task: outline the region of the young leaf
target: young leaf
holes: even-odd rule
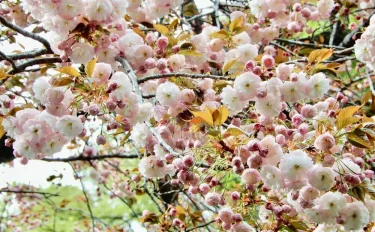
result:
[[[179,22],[177,18],[173,20],[168,27],[169,30],[172,31],[176,30]]]
[[[7,74],[5,70],[6,69],[0,68],[0,80],[4,79],[10,76],[12,75]]]
[[[333,52],[333,50],[332,49],[328,49],[324,48],[325,49],[316,50],[312,51],[309,56],[308,59],[308,63],[310,63],[310,64],[314,62],[317,63],[319,63],[325,60],[326,60],[332,56]]]
[[[228,108],[227,110],[226,106],[222,105],[219,109],[214,111],[213,115],[214,125],[218,126],[222,124],[227,120],[229,113]]]
[[[233,19],[229,27],[229,29],[232,33],[236,28],[242,27],[244,22],[244,18],[242,17],[237,17],[239,18],[235,18],[234,21]]]
[[[367,148],[367,149],[371,148],[371,144],[370,144],[357,135],[353,133],[351,133],[347,135],[347,138],[348,140],[353,146],[361,148]]]
[[[55,79],[52,84],[55,87],[59,87],[68,85],[74,82],[74,80],[72,78],[68,77],[64,77],[56,79]]]
[[[225,39],[229,37],[227,36],[229,36],[227,31],[223,29],[222,30],[215,32],[209,35],[214,38]]]
[[[70,66],[66,66],[57,70],[58,71],[65,74],[75,77],[80,76],[80,73],[74,68]]]
[[[192,114],[197,118],[210,126],[212,126],[214,125],[212,115],[210,110],[207,106],[204,111],[191,111]]]
[[[353,114],[361,108],[361,106],[351,106],[341,109],[337,118],[336,125],[338,129],[339,130],[357,121],[353,116]],[[351,118],[352,119],[347,119],[347,118]]]
[[[232,60],[225,62],[222,68],[222,73],[225,74],[228,72],[237,61],[238,60]]]
[[[347,117],[340,120],[337,120],[337,121],[336,125],[338,130],[340,130],[360,120],[360,118],[351,117]]]
[[[241,130],[242,129],[235,127],[231,127],[233,128],[228,128],[225,132],[223,136],[225,138],[229,137],[230,136],[236,136],[240,135],[245,134],[245,132]]]
[[[165,26],[161,24],[153,24],[154,28],[160,33],[165,36],[168,36],[170,33],[169,29]]]
[[[86,64],[85,71],[88,77],[92,77],[93,73],[97,60],[97,58],[94,59],[90,61]]]

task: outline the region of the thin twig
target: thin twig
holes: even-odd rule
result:
[[[294,53],[287,48],[279,44],[274,42],[270,42],[270,44],[280,48],[282,50],[288,53],[293,56],[297,56],[298,55]]]
[[[79,180],[81,185],[82,191],[86,200],[86,204],[90,214],[92,222],[92,231],[95,232],[95,221],[94,217],[90,204],[88,196],[86,192],[86,190],[82,179],[78,174],[76,170],[74,168],[72,164],[71,166],[76,176]]]
[[[206,223],[193,228],[187,229],[186,232],[192,231],[198,229],[198,228],[202,228],[207,226],[215,222],[215,220],[213,220],[211,221]]]

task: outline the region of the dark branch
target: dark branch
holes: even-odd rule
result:
[[[364,27],[368,26],[371,16],[375,14],[375,11],[373,11],[369,16],[368,18],[363,20],[363,21],[356,29],[352,31],[348,34],[347,34],[339,45],[344,47],[348,44],[349,44],[352,39],[352,37],[356,34]]]
[[[150,80],[159,79],[169,77],[188,77],[193,79],[197,79],[208,78],[216,80],[231,80],[227,77],[223,76],[212,75],[200,74],[179,73],[170,73],[166,74],[159,74],[145,77],[138,79],[138,83],[140,84]]]
[[[26,68],[34,65],[43,64],[59,63],[64,62],[58,57],[51,57],[49,58],[38,58],[30,60],[20,64],[21,65],[17,65],[16,69],[12,69],[7,73],[12,75],[26,71]]]
[[[52,52],[52,50],[48,41],[42,37],[33,33],[29,32],[22,28],[8,21],[2,16],[0,14],[0,23],[1,23],[5,26],[21,34],[26,37],[28,37],[37,41],[38,41],[43,44],[48,51]]]
[[[1,51],[0,52],[0,57],[2,57],[2,59],[7,61],[11,64],[13,69],[16,69],[17,67],[14,61],[8,56]]]
[[[84,161],[101,160],[114,158],[129,159],[140,158],[135,154],[126,155],[116,154],[112,154],[114,155],[109,155],[91,156],[80,156],[64,158],[46,158],[42,159],[43,161],[52,162],[63,162],[80,161]]]
[[[28,191],[16,190],[2,189],[1,191],[0,189],[0,193],[6,193],[23,194],[37,194],[45,196],[58,196],[60,195],[56,194],[44,192]]]
[[[49,54],[53,54],[52,52],[48,52],[48,50],[46,49],[39,49],[39,50],[23,52],[24,53],[8,55],[7,54],[8,58],[9,58],[13,60],[13,61],[16,60],[31,58],[34,58],[42,55]],[[0,61],[2,60],[0,57]]]

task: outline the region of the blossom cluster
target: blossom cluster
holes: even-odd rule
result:
[[[78,70],[64,63],[58,74],[42,74],[27,84],[38,109],[24,108],[16,111],[13,96],[4,94],[0,96],[1,113],[5,116],[1,124],[9,137],[6,145],[13,145],[15,156],[27,159],[40,159],[58,152],[71,141],[82,139],[86,142],[83,151],[83,156],[99,156],[106,152],[126,152],[131,147],[140,159],[136,172],[127,183],[113,187],[115,195],[132,197],[142,181],[164,180],[193,198],[201,201],[203,206],[217,214],[215,221],[223,230],[244,231],[278,230],[295,222],[307,230],[324,231],[361,230],[375,221],[375,207],[371,148],[374,141],[373,120],[360,110],[369,100],[360,106],[347,106],[350,96],[340,91],[332,97],[335,84],[326,70],[338,74],[340,64],[328,65],[333,50],[318,50],[325,55],[294,60],[290,56],[299,56],[289,49],[271,42],[282,35],[298,35],[302,32],[311,33],[308,22],[326,20],[343,10],[332,0],[318,0],[316,5],[291,1],[270,0],[249,2],[250,12],[231,12],[229,26],[222,22],[225,28],[204,24],[201,33],[184,35],[162,25],[154,25],[156,32],[141,33],[132,26],[167,15],[171,9],[181,4],[181,1],[59,0],[55,1],[29,0],[22,3],[23,9],[35,19],[40,19],[44,28],[51,34],[52,49],[63,61],[86,66]],[[370,25],[354,46],[357,59],[375,70],[375,49],[372,30],[375,24],[375,15],[369,19]],[[98,120],[96,146],[88,143],[87,136],[91,135],[85,126],[87,120]],[[174,205],[169,204],[172,226],[185,228],[186,224],[179,219]],[[106,170],[101,173],[95,169],[90,176],[100,183],[105,183],[111,174]],[[362,9],[373,6],[369,0],[359,4]],[[119,59],[125,60],[131,67],[120,67]],[[133,21],[122,18],[126,13]],[[210,75],[214,71],[219,71],[221,75]],[[144,217],[150,216],[149,212],[144,212]],[[109,141],[114,141],[115,145],[109,145]]]

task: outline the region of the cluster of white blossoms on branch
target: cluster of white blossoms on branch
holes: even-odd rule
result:
[[[286,37],[313,33],[310,22],[328,21],[332,15],[349,14],[339,3],[332,0],[306,1],[281,0],[249,1],[249,10],[232,12],[227,20],[221,20],[220,27],[204,24],[199,34],[181,32],[173,28],[187,22],[173,21],[171,10],[181,5],[182,1],[140,0],[129,1],[115,0],[26,0],[21,4],[28,17],[41,21],[41,25],[49,33],[52,50],[64,63],[58,74],[46,72],[34,74],[25,84],[35,105],[15,108],[14,96],[1,89],[0,103],[3,127],[9,137],[5,145],[13,145],[15,155],[24,161],[52,156],[68,144],[83,152],[83,156],[99,156],[106,153],[124,153],[134,151],[140,160],[134,174],[126,184],[114,187],[117,195],[132,196],[139,190],[141,181],[162,180],[187,194],[207,209],[217,213],[216,224],[222,229],[236,232],[293,230],[318,231],[360,231],[375,222],[375,206],[373,180],[373,164],[374,122],[362,109],[372,96],[364,95],[362,105],[355,106],[348,104],[356,93],[345,96],[342,92],[330,96],[341,83],[330,77],[342,71],[334,58],[344,59],[331,49],[312,50],[308,59],[299,55],[299,46],[322,46],[299,41],[283,42]],[[375,70],[375,16],[372,16],[366,29],[354,46],[356,58]],[[170,204],[165,216],[171,223],[152,222],[156,228],[166,230],[168,226],[185,229],[186,225],[177,214],[176,205]],[[375,6],[372,1],[361,1],[358,5],[362,22],[367,21],[368,11],[363,10]],[[110,176],[108,171],[95,170],[91,177],[103,184]],[[146,35],[142,30],[156,19],[165,16],[171,27],[155,23]],[[90,129],[88,121],[98,123],[97,129]],[[130,67],[120,65],[119,59],[124,59]],[[214,71],[219,71],[219,75],[210,75]],[[78,144],[84,140],[83,150]]]

